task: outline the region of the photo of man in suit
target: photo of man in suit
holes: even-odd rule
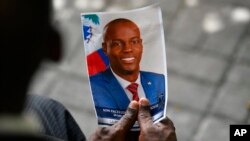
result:
[[[152,72],[140,71],[140,63],[142,56],[143,51],[143,47],[141,35],[139,27],[132,21],[128,19],[120,18],[111,21],[104,27],[102,48],[109,60],[109,66],[106,70],[94,75],[90,76],[90,81],[93,98],[95,103],[95,107],[98,107],[114,109],[125,110],[132,99],[138,101],[142,97],[146,97],[149,101],[151,105],[157,105],[165,103],[165,79],[164,75]],[[98,110],[97,113],[98,116]]]

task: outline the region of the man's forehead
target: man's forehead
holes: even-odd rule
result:
[[[122,38],[124,35],[124,37],[129,35],[132,36],[128,38],[132,38],[139,37],[140,39],[140,31],[136,24],[132,23],[134,22],[129,22],[127,21],[125,22],[120,22],[110,23],[106,28],[104,31],[104,37],[105,39],[112,38],[120,38],[118,37]]]
[[[120,18],[118,19],[116,19],[111,21],[107,24],[106,25],[105,27],[109,27],[114,25],[125,24],[132,24],[137,27],[137,25],[132,21],[128,19]]]
[[[139,29],[137,25],[135,23],[126,21],[127,22],[124,22],[120,21],[122,22],[117,22],[108,24],[106,27],[106,32],[108,32],[114,30],[119,30],[124,29],[127,28],[125,29],[138,30]]]

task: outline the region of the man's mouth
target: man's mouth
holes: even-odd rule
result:
[[[128,57],[126,58],[122,58],[122,61],[125,63],[133,63],[135,59],[135,57]]]

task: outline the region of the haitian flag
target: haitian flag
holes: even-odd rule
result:
[[[100,25],[100,23],[98,15],[94,14],[91,14],[87,15],[83,15],[82,18],[83,19],[82,22],[83,22],[82,26],[83,32],[82,30],[83,36],[84,44],[86,56],[88,72],[90,76],[105,70],[109,64],[108,58],[107,57],[104,53],[101,46],[102,36],[102,28]]]

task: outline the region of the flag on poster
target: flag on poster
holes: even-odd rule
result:
[[[161,10],[158,5],[152,5],[147,7],[125,11],[117,12],[104,12],[82,13],[81,15],[82,29],[85,53],[92,97],[95,108],[97,120],[99,125],[110,126],[117,122],[124,114],[129,103],[133,98],[125,85],[132,82],[126,78],[127,74],[123,75],[127,67],[132,69],[131,73],[138,72],[135,78],[134,82],[138,83],[138,98],[146,97],[150,103],[151,114],[154,122],[157,122],[166,117],[167,97],[168,99],[167,86],[167,76],[166,57],[165,42]],[[113,48],[118,48],[121,52],[115,55],[120,55],[123,57],[114,59],[114,51],[112,55]],[[138,130],[139,126],[137,122],[133,127],[134,130]],[[108,39],[103,37],[104,32],[109,35],[111,35]],[[125,51],[128,45],[131,50],[129,51]],[[128,22],[130,26],[121,23]],[[111,30],[107,30],[107,28],[113,29],[111,34]],[[134,30],[130,29],[131,24]],[[139,67],[133,68],[134,65]],[[122,37],[117,36],[122,35]]]
[[[87,55],[87,66],[89,75],[93,75],[98,73],[99,72],[104,71],[109,64],[108,58],[107,57],[104,53],[98,41],[102,38],[102,32],[98,15],[94,14],[89,14],[91,15],[83,15],[82,17],[84,22],[83,25],[82,30],[83,28],[83,33],[84,41],[85,51]]]

